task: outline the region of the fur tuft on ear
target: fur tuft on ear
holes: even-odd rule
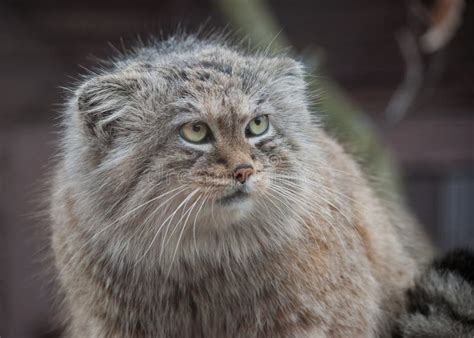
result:
[[[304,79],[305,69],[304,71],[305,67],[304,64],[300,62],[290,58],[285,57],[281,59],[281,65],[282,73],[284,76],[293,77],[302,80]]]
[[[271,69],[275,72],[280,83],[285,84],[293,88],[292,92],[295,90],[304,90],[305,86],[305,72],[303,64],[290,58],[286,57],[280,57],[270,60],[273,64]]]
[[[79,113],[79,119],[85,130],[89,135],[96,137],[104,141],[110,141],[114,134],[121,129],[120,122],[130,111],[134,95],[138,89],[138,79],[115,75],[107,75],[93,78],[89,80],[78,89],[76,94],[77,102],[77,109]]]

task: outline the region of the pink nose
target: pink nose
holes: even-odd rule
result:
[[[237,166],[234,170],[234,178],[243,185],[246,182],[247,178],[254,174],[254,169],[252,165],[248,164],[242,164]]]

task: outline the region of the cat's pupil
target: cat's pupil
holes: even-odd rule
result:
[[[192,127],[193,131],[197,133],[198,132],[201,130],[201,126],[196,124],[195,123]]]
[[[260,118],[256,118],[255,120],[255,124],[258,125],[260,125],[261,121]]]

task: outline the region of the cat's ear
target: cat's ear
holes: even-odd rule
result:
[[[279,67],[280,72],[281,76],[287,77],[294,80],[300,81],[304,81],[305,71],[305,67],[303,63],[288,57],[284,57],[279,59],[278,67]]]
[[[305,77],[305,66],[300,62],[288,57],[277,57],[279,58],[270,59],[271,64],[268,66],[272,71],[272,76],[275,80],[273,82],[273,90],[279,92],[284,98],[289,93],[304,95],[306,86]]]
[[[134,93],[137,93],[138,83],[138,79],[132,77],[113,75],[104,75],[102,76],[97,76],[85,82],[76,92],[76,105],[79,122],[85,133],[102,141],[110,141],[116,133],[127,127],[124,124],[130,111]]]

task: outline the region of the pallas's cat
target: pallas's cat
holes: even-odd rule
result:
[[[86,77],[73,91],[64,110],[62,139],[51,191],[52,242],[62,291],[69,336],[78,337],[368,337],[388,334],[395,318],[403,305],[403,291],[412,284],[418,261],[405,238],[415,241],[414,230],[406,219],[399,221],[375,196],[356,164],[324,130],[320,113],[309,111],[303,65],[285,56],[252,54],[217,39],[201,39],[191,36],[181,36],[143,46],[117,58],[106,67]]]

